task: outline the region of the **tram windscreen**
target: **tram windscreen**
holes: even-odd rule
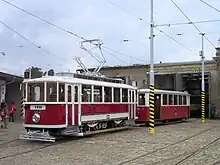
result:
[[[30,102],[44,102],[44,83],[28,83],[28,94],[27,101]]]

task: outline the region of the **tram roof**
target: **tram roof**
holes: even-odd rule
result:
[[[50,76],[46,76],[44,77],[32,79],[24,79],[23,83],[28,82],[58,82],[62,83],[79,84],[93,85],[102,86],[106,86],[111,87],[122,88],[137,89],[137,88],[127,84],[115,83],[108,82],[102,81],[93,80],[83,79],[71,77]]]
[[[166,94],[170,94],[185,95],[191,95],[187,92],[175,91],[167,90],[155,89],[155,93]],[[149,93],[150,91],[150,89],[138,89],[138,92],[141,93]]]

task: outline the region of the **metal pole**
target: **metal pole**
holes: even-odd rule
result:
[[[153,32],[154,28],[153,13],[153,0],[150,0],[150,31],[150,89],[149,104],[150,108],[149,109],[150,113],[149,122],[149,133],[152,135],[154,135],[155,132],[154,127],[154,96],[154,34],[153,36],[154,30]]]
[[[202,74],[201,89],[201,121],[203,125],[205,122],[205,88],[204,73],[204,57],[205,59],[204,54],[204,35],[206,34],[202,33],[201,32],[202,40],[202,50],[200,56],[201,56],[202,66]]]

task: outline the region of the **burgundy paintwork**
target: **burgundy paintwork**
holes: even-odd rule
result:
[[[161,107],[160,116],[160,120],[179,119],[177,118],[189,118],[190,116],[190,110],[189,106],[163,106]],[[145,106],[138,106],[137,111],[137,117],[138,117],[137,121],[149,121],[149,107]]]
[[[46,105],[46,110],[40,111],[38,111],[41,117],[41,118],[38,124],[36,125],[61,125],[66,124],[65,115],[65,105],[53,105],[49,104],[51,105]],[[25,108],[25,124],[35,124],[32,120],[32,116],[33,116],[35,111],[30,110],[30,106],[26,105]]]
[[[128,112],[128,104],[123,104],[124,103],[120,104],[81,104],[82,110],[82,115],[97,115],[113,113],[123,113]]]
[[[46,110],[42,111],[38,111],[41,117],[40,122],[36,125],[59,125],[66,124],[65,115],[65,104],[61,105],[62,104],[57,104],[53,105],[50,104],[46,105]],[[99,115],[113,113],[124,113],[128,112],[128,104],[81,104],[81,115]],[[68,106],[68,125],[78,125],[78,104],[74,104],[74,123],[72,123],[72,106],[70,103]],[[32,116],[34,115],[34,111],[30,110],[29,106],[26,106],[25,111],[25,124],[36,124],[32,122]],[[137,106],[135,105],[130,105],[131,109],[133,111],[131,114],[130,112],[131,118],[134,118],[134,106]]]

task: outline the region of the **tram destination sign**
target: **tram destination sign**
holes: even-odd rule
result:
[[[30,110],[46,110],[46,106],[44,105],[31,105],[30,108]]]

